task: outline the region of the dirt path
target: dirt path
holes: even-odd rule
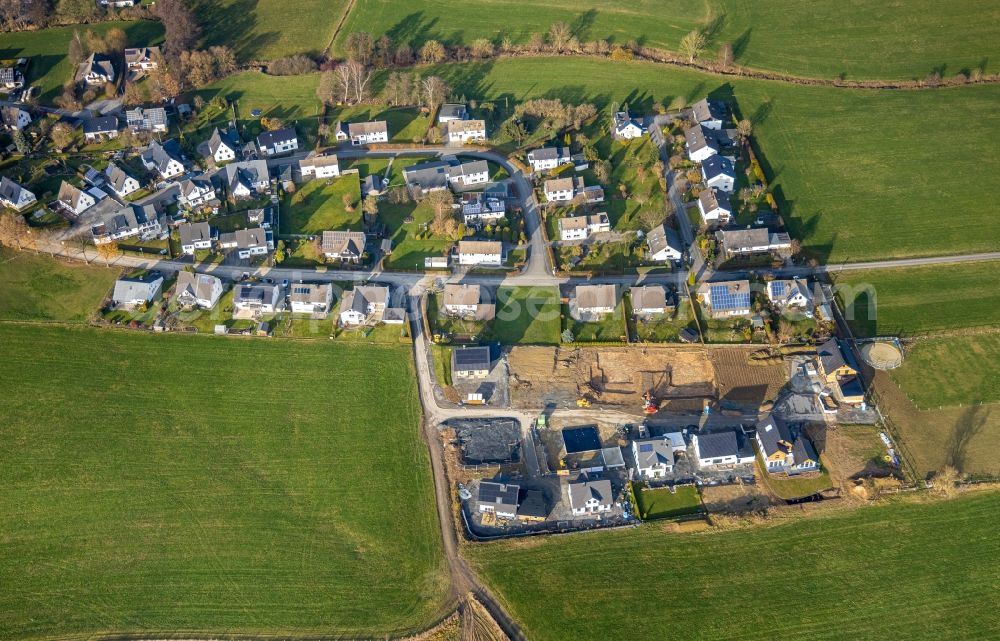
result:
[[[336,27],[327,46],[322,53],[329,57],[333,46],[339,33],[355,5],[355,0],[348,0],[343,11]]]

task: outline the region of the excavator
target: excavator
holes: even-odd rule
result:
[[[647,414],[655,414],[658,410],[658,403],[653,396],[651,389],[646,391],[642,397],[644,402],[643,411]]]

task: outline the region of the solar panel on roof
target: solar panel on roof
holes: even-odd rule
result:
[[[734,293],[730,291],[729,285],[722,284],[720,285],[711,285],[710,290],[711,306],[716,309],[744,309],[750,306],[750,292],[738,292]]]
[[[641,444],[639,448],[640,453],[641,452],[649,452],[653,451],[653,446],[650,444]]]
[[[775,281],[771,283],[773,295],[778,296],[784,296],[786,289],[786,283],[783,281]]]

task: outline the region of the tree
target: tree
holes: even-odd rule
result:
[[[786,344],[790,342],[794,335],[794,329],[791,323],[790,323],[784,319],[780,319],[778,323],[777,331],[776,335],[777,339],[780,344]]]
[[[413,52],[412,48],[404,43],[397,48],[395,54],[395,64],[401,66],[407,66],[413,64]]]
[[[562,342],[567,343],[572,343],[575,339],[574,335],[570,329],[567,329],[562,332],[560,337]]]
[[[117,242],[113,241],[107,243],[103,243],[97,246],[97,252],[99,256],[105,260],[106,264],[110,264],[111,259],[117,257],[120,253]]]
[[[692,63],[701,53],[704,50],[706,42],[703,34],[697,31],[692,31],[682,38],[680,45],[680,50],[684,55],[688,57],[688,61]]]
[[[438,63],[443,61],[446,57],[446,51],[443,45],[438,40],[428,40],[420,49],[420,58],[423,63]]]
[[[746,144],[751,136],[753,128],[752,123],[749,119],[742,119],[737,124],[737,133],[742,143]]]
[[[24,154],[29,153],[30,149],[23,131],[19,129],[15,129],[12,133],[12,140],[19,154]]]
[[[58,151],[62,151],[73,142],[75,131],[67,122],[59,122],[54,125],[49,133],[50,140],[53,147]]]
[[[450,89],[445,81],[437,76],[429,76],[423,80],[422,84],[424,99],[424,103],[432,112],[436,109],[447,99]]]
[[[279,119],[275,117],[262,117],[260,120],[261,126],[266,130],[271,131],[275,131],[280,129],[284,127],[284,123]]]
[[[369,97],[369,87],[373,72],[369,67],[357,61],[348,61],[346,64],[347,72],[354,102],[359,103],[366,101]]]
[[[104,36],[105,52],[109,54],[120,54],[128,45],[128,39],[127,35],[123,29],[116,27],[107,31]]]
[[[375,44],[375,52],[373,58],[373,63],[378,67],[382,68],[390,66],[392,63],[394,55],[392,39],[387,34],[383,34]]]
[[[333,106],[338,103],[338,96],[341,95],[340,88],[335,71],[326,71],[321,74],[316,93],[318,98],[324,105]]]
[[[492,41],[484,38],[481,38],[474,41],[471,46],[470,51],[473,57],[480,58],[488,58],[494,56],[495,49]]]
[[[154,6],[154,12],[164,25],[165,31],[164,50],[169,59],[178,59],[182,53],[190,51],[200,38],[201,30],[192,12],[184,0],[159,0]]]
[[[74,67],[80,64],[89,54],[83,39],[78,31],[74,31],[73,37],[71,39],[68,46],[68,56],[69,61]]]
[[[519,145],[528,133],[523,123],[515,119],[510,119],[501,125],[501,134],[517,142]]]
[[[549,41],[553,48],[558,52],[564,51],[573,36],[572,31],[568,24],[562,21],[558,21],[551,25],[548,33]]]
[[[726,42],[720,46],[718,54],[718,62],[723,66],[727,67],[732,65],[734,61],[734,54],[732,46],[730,43]]]
[[[365,32],[352,32],[346,37],[344,48],[348,60],[357,62],[367,67],[371,64],[374,48],[374,44],[371,35]]]
[[[346,193],[342,195],[342,204],[346,212],[352,212],[355,210],[353,196]]]
[[[268,64],[267,71],[270,75],[282,76],[295,75],[301,75],[314,72],[317,68],[315,61],[304,55],[299,54],[297,55],[276,59]]]
[[[63,23],[81,23],[86,22],[96,17],[97,13],[97,7],[96,3],[89,0],[58,0],[56,7],[56,15]]]
[[[15,247],[19,249],[28,242],[30,230],[23,216],[19,214],[6,214],[0,213],[0,245],[5,245],[9,247]]]
[[[365,198],[363,202],[363,212],[371,216],[376,216],[379,210],[378,201],[378,196],[373,193],[369,193]]]
[[[279,240],[276,245],[274,253],[274,262],[276,265],[281,263],[285,260],[286,254],[286,246],[284,240]]]
[[[596,160],[593,164],[595,178],[602,184],[607,184],[610,177],[609,163],[604,160]]]
[[[933,478],[933,486],[932,490],[935,494],[946,497],[952,497],[957,491],[957,485],[960,480],[960,474],[956,468],[950,465],[947,465],[935,474]]]

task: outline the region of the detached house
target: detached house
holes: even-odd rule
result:
[[[92,53],[87,59],[79,64],[76,75],[76,82],[91,85],[102,85],[109,82],[113,82],[116,78],[114,67],[110,58],[102,54]]]
[[[340,324],[347,326],[356,326],[371,322],[377,322],[381,320],[388,305],[389,291],[387,287],[381,286],[357,286],[352,290],[345,292],[341,301],[340,310]]]
[[[157,272],[152,272],[140,277],[124,277],[117,280],[115,284],[112,296],[112,304],[118,309],[133,309],[148,304],[160,293],[164,278]]]
[[[632,450],[636,463],[636,470],[639,476],[650,479],[658,479],[673,471],[674,463],[674,450],[670,441],[660,438],[652,438],[632,441]]]
[[[707,99],[702,99],[692,105],[691,109],[693,121],[708,129],[715,130],[721,130],[727,117],[727,108],[725,103],[718,101],[711,101]]]
[[[267,192],[270,184],[270,180],[267,162],[263,160],[255,160],[253,161],[244,161],[231,163],[225,166],[223,171],[220,175],[224,181],[230,196],[234,199],[245,199]]]
[[[24,77],[20,70],[12,67],[0,67],[0,88],[7,90],[13,90],[22,88],[24,85]]]
[[[829,383],[833,383],[841,379],[854,377],[858,375],[858,370],[853,358],[838,339],[832,338],[817,347],[817,351],[824,379]]]
[[[773,233],[766,228],[750,228],[739,230],[722,230],[715,234],[725,256],[730,257],[774,252],[780,254],[787,254],[791,248],[791,240],[789,235],[783,232]]]
[[[116,116],[102,116],[84,120],[82,126],[85,141],[89,143],[96,142],[102,140],[118,138],[119,132],[119,124]]]
[[[699,124],[685,130],[685,145],[689,159],[693,162],[700,163],[719,153],[719,148],[714,135],[709,134],[708,131]]]
[[[819,458],[811,442],[799,430],[775,419],[769,414],[759,421],[756,428],[756,442],[765,464],[767,474],[786,473],[790,475],[819,470]]]
[[[754,458],[753,447],[735,431],[730,431],[703,433],[696,433],[691,437],[699,467],[712,468],[729,467],[739,464],[748,464],[753,462]]]
[[[24,130],[32,121],[30,113],[26,110],[16,106],[2,106],[0,109],[0,120],[5,130],[14,131]]]
[[[266,255],[269,251],[274,249],[272,234],[261,227],[246,229],[239,229],[234,232],[221,234],[219,238],[219,247],[224,250],[229,250],[229,254],[234,254],[240,259],[247,259],[253,256]]]
[[[333,296],[333,289],[330,283],[300,283],[292,284],[288,295],[292,313],[311,314],[324,317],[328,314],[332,304]]]
[[[710,311],[710,315],[714,318],[724,318],[736,316],[746,316],[750,314],[751,308],[751,297],[750,284],[748,280],[737,280],[733,281],[710,283],[703,283],[697,292],[701,301]]]
[[[650,316],[667,313],[668,309],[668,305],[666,292],[663,286],[655,285],[647,285],[639,287],[630,287],[630,298],[633,314],[637,316]]]
[[[160,216],[153,205],[144,205],[130,204],[109,215],[104,216],[100,222],[92,226],[91,231],[95,245],[99,245],[137,236],[141,240],[147,240],[158,237],[163,232]]]
[[[514,519],[518,512],[520,487],[515,485],[482,480],[479,484],[477,502],[479,513],[493,513],[497,518]]]
[[[365,251],[366,237],[363,232],[347,231],[323,231],[321,245],[321,251],[328,260],[339,260],[352,263],[359,263]]]
[[[528,152],[527,159],[531,167],[534,172],[547,171],[572,162],[570,150],[564,147],[547,147]]]
[[[64,180],[61,184],[57,199],[58,204],[66,211],[73,215],[78,216],[96,204],[95,197],[65,181]]]
[[[217,303],[223,292],[223,285],[221,279],[208,274],[199,274],[186,271],[179,271],[175,289],[175,299],[181,305],[187,307],[199,307],[205,309],[211,309]]]
[[[649,251],[648,258],[649,261],[664,263],[668,261],[677,261],[681,260],[683,252],[683,247],[678,236],[674,230],[667,227],[666,224],[662,224],[650,230],[647,236],[647,246]]]
[[[468,112],[465,104],[449,103],[445,103],[439,108],[438,117],[438,124],[444,124],[451,121],[468,120]]]
[[[336,132],[335,136],[338,141],[350,141],[352,145],[356,146],[380,143],[387,143],[389,139],[388,129],[386,121],[370,121],[368,122],[350,123],[338,122],[335,128]]]
[[[145,168],[151,171],[156,171],[164,179],[168,179],[184,173],[184,166],[180,158],[179,146],[175,140],[170,140],[162,145],[155,141],[151,141],[141,153],[140,158]]]
[[[300,173],[303,178],[310,177],[314,177],[320,179],[336,177],[340,175],[338,157],[332,154],[326,155],[320,155],[310,154],[307,158],[300,160],[299,165]]]
[[[164,108],[158,107],[145,109],[137,108],[126,111],[126,124],[133,133],[152,132],[167,132],[169,128],[168,117]]]
[[[182,253],[188,255],[192,255],[199,250],[210,250],[216,235],[208,222],[198,222],[196,223],[186,223],[182,224],[177,227],[181,245]]]
[[[272,314],[278,309],[280,298],[280,287],[274,284],[258,283],[240,283],[235,288],[233,298],[234,316],[250,314],[258,315],[263,314]]]
[[[495,313],[495,305],[483,299],[484,291],[480,285],[474,284],[446,284],[443,293],[443,310],[447,315],[479,320],[489,320],[493,318]]]
[[[298,149],[298,142],[296,133],[293,128],[284,128],[274,131],[267,131],[260,134],[256,140],[261,153],[267,156],[273,156],[291,152]]]
[[[124,49],[124,56],[127,67],[130,71],[146,71],[158,68],[157,60],[160,56],[160,47],[153,47],[146,47],[128,48]]]
[[[448,181],[453,187],[458,188],[468,187],[489,182],[489,167],[487,161],[483,160],[477,160],[454,165],[449,165],[447,169]]]
[[[478,192],[462,194],[461,203],[462,216],[466,225],[472,227],[477,227],[494,222],[505,216],[506,212],[506,199],[498,196]]]
[[[210,138],[201,146],[200,151],[203,156],[211,159],[217,164],[235,160],[242,146],[237,133],[234,129],[230,127],[224,131],[214,128]]]
[[[612,486],[608,479],[580,481],[568,483],[567,488],[572,514],[576,516],[584,516],[590,514],[596,514],[611,511],[614,501]]]
[[[485,120],[450,120],[446,124],[447,139],[449,143],[458,143],[463,144],[474,141],[485,141],[487,138]]]
[[[560,240],[564,241],[581,240],[587,239],[591,234],[606,232],[610,232],[610,224],[609,219],[606,213],[601,212],[596,214],[561,218],[558,222],[560,233]]]
[[[181,182],[177,199],[179,204],[185,208],[192,209],[206,205],[216,199],[216,189],[210,180],[202,176],[197,176]]]
[[[731,221],[732,209],[728,193],[710,187],[701,192],[697,201],[700,214],[705,225],[726,225]]]
[[[139,190],[141,186],[138,180],[128,174],[113,162],[110,162],[106,168],[104,174],[106,183],[117,196],[124,198]]]
[[[443,161],[431,161],[410,166],[403,169],[404,179],[411,194],[415,199],[419,199],[434,191],[440,191],[449,188],[449,173],[450,165]]]
[[[574,197],[578,188],[582,188],[583,184],[582,177],[567,177],[563,178],[546,180],[543,185],[543,192],[548,202],[564,202],[571,201]]]
[[[799,278],[788,280],[773,280],[767,283],[767,295],[769,300],[777,310],[789,309],[798,309],[805,310],[810,316],[814,305],[813,295],[806,280]]]
[[[603,285],[579,285],[575,287],[576,303],[576,311],[580,313],[597,316],[613,313],[617,305],[617,294],[615,285],[605,284]]]
[[[451,374],[453,379],[480,379],[488,376],[492,368],[492,360],[489,346],[454,348],[451,355]]]
[[[24,209],[36,202],[36,196],[32,192],[5,176],[0,176],[0,205],[19,211]]]
[[[713,155],[701,164],[701,172],[703,181],[708,187],[713,188],[721,192],[732,193],[735,183],[735,173],[732,161],[725,157],[720,155]]]
[[[615,112],[613,119],[613,137],[620,140],[629,140],[640,137],[646,132],[640,122],[632,117],[628,111]]]
[[[498,241],[463,241],[458,242],[458,251],[459,265],[479,265],[498,266],[502,265],[503,259],[502,243]]]

